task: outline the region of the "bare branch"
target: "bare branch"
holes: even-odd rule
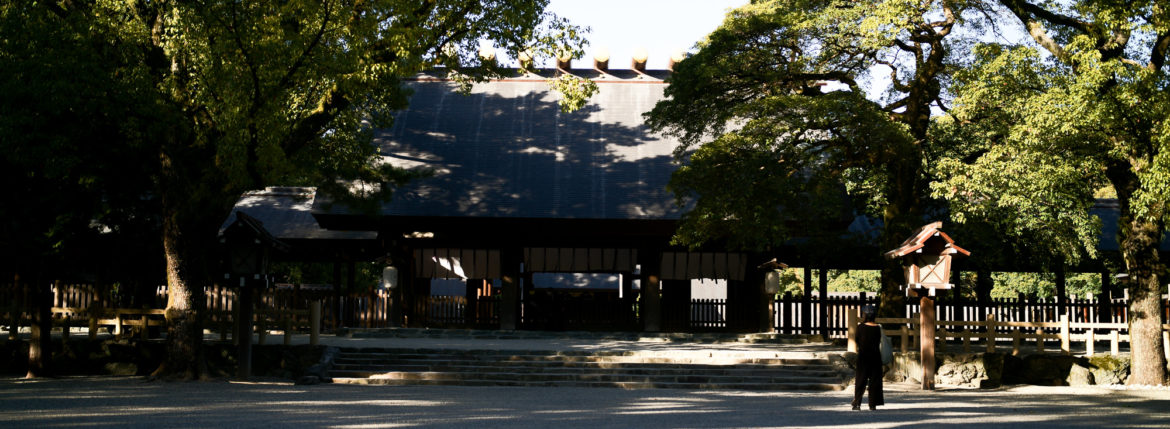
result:
[[[1160,72],[1162,69],[1167,59],[1168,53],[1170,53],[1170,31],[1166,31],[1158,34],[1151,56],[1149,68],[1156,72]]]
[[[1033,14],[1044,16],[1036,11],[1042,12],[1046,15],[1055,15],[1058,19],[1062,16],[1053,14],[1043,9],[1020,0],[1000,0],[1000,3],[1007,7],[1026,27],[1031,37],[1039,44],[1063,62],[1070,63],[1071,59],[1062,46],[1049,36],[1043,26],[1036,18]],[[1058,21],[1046,19],[1051,22],[1078,22],[1070,18],[1064,17],[1065,19]],[[1083,27],[1087,30],[1087,26]]]
[[[278,91],[287,87],[296,73],[300,70],[307,58],[309,58],[322,39],[329,24],[332,10],[330,6],[331,2],[327,0],[322,1],[324,10],[321,25],[310,44],[303,50],[301,54],[275,87],[273,89]]]

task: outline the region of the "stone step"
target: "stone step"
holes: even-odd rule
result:
[[[513,380],[477,380],[455,379],[411,380],[372,378],[334,378],[332,382],[341,384],[384,385],[423,385],[446,386],[513,386],[536,387],[565,387],[643,389],[741,390],[776,391],[842,391],[846,386],[841,383],[791,383],[787,382],[767,383],[701,383],[679,382],[648,382],[626,381],[607,382],[599,381],[539,381],[529,382]]]
[[[518,354],[527,352],[473,353],[465,353],[458,351],[447,353],[424,353],[362,352],[342,351],[336,358],[336,363],[367,363],[371,364],[421,360],[437,360],[465,362],[537,362],[612,363],[681,364],[765,365],[833,365],[831,358],[814,356],[796,357],[756,357],[733,355],[719,355],[711,353],[648,353],[641,355],[596,355]]]
[[[841,384],[841,378],[833,376],[745,376],[723,375],[687,374],[657,375],[653,374],[607,373],[573,373],[551,372],[522,373],[510,372],[457,372],[427,371],[422,372],[408,371],[375,372],[367,371],[339,371],[330,372],[334,378],[362,378],[408,380],[477,380],[500,381],[541,382],[583,381],[590,382],[598,381],[609,382],[679,382],[724,384],[743,383],[818,383]]]
[[[820,343],[825,341],[820,335],[765,333],[662,333],[628,332],[560,331],[512,331],[490,330],[453,329],[397,328],[346,328],[338,334],[354,338],[417,338],[515,340],[532,339],[644,341],[649,342],[727,343],[736,342],[790,344]]]
[[[346,364],[334,365],[333,372],[363,372],[370,373],[393,372],[462,372],[477,373],[499,371],[506,371],[512,373],[554,373],[595,374],[618,374],[664,376],[694,375],[715,376],[769,377],[839,377],[840,371],[834,367],[806,368],[779,367],[769,368],[711,368],[696,366],[667,368],[651,366],[640,366],[636,367],[618,366],[595,367],[587,366],[569,367],[535,366],[496,366],[456,365],[438,362],[407,365],[350,365]]]
[[[335,382],[358,384],[489,385],[609,387],[630,388],[664,388],[782,390],[838,390],[847,384],[840,355],[820,352],[800,352],[806,349],[740,351],[732,350],[618,350],[602,351],[422,349],[401,348],[393,349],[364,348],[339,350],[329,374]]]

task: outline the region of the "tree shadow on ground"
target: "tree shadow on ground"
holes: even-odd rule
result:
[[[69,379],[0,379],[0,426],[55,426],[250,427],[260,426],[371,427],[871,427],[893,428],[959,425],[969,427],[1162,427],[1170,417],[1170,391],[1113,391],[1101,389],[1042,388],[887,392],[888,405],[877,411],[849,411],[850,392],[784,392],[698,391],[665,389],[625,390],[602,388],[315,385],[295,386],[284,383],[182,383],[146,382],[139,378],[90,377]]]

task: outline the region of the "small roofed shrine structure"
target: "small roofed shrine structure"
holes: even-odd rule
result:
[[[234,216],[235,220],[228,224],[220,234],[220,241],[223,248],[224,260],[222,264],[225,272],[224,278],[230,286],[235,286],[238,279],[239,295],[237,325],[237,332],[252,332],[253,306],[253,289],[269,287],[272,283],[269,273],[269,263],[276,252],[284,253],[290,250],[289,246],[275,237],[265,227],[262,221],[243,212],[236,212]],[[244,335],[238,342],[238,378],[249,379],[251,371],[251,335]]]
[[[329,263],[333,265],[332,297],[327,312],[335,329],[345,323],[341,297],[346,281],[352,290],[355,282],[356,262],[375,260],[384,253],[375,231],[352,231],[328,230],[320,226],[311,211],[317,190],[310,187],[270,187],[244,193],[233,207],[232,212],[221,225],[219,233],[222,240],[231,234],[228,229],[240,226],[239,219],[248,219],[243,225],[260,224],[269,237],[282,243],[283,251],[271,253],[270,257],[273,262],[306,262]],[[236,286],[239,281],[229,276],[219,280],[222,286]]]
[[[935,374],[935,313],[934,298],[939,290],[948,290],[954,287],[950,280],[952,256],[959,254],[969,256],[970,252],[956,245],[953,239],[941,230],[942,221],[928,224],[917,229],[897,248],[885,253],[887,259],[900,258],[904,268],[907,296],[916,296],[920,298],[920,349],[921,365],[923,370],[922,385],[923,390],[933,390]]]

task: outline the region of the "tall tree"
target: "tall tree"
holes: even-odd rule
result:
[[[0,258],[6,278],[28,285],[35,304],[28,376],[50,375],[50,282],[76,273],[85,260],[67,261],[71,254],[89,260],[95,257],[82,253],[104,231],[134,224],[141,216],[125,216],[127,211],[139,207],[149,189],[148,173],[151,157],[144,156],[145,138],[152,133],[149,82],[133,72],[138,52],[104,42],[111,34],[103,34],[104,28],[76,20],[60,20],[31,2],[18,1],[0,5],[0,95],[0,175],[7,191],[6,203],[0,206]]]
[[[670,184],[681,204],[695,204],[684,216],[675,242],[692,246],[722,238],[739,247],[762,250],[820,230],[839,236],[842,225],[824,220],[841,218],[842,210],[851,217],[853,207],[844,206],[846,191],[861,211],[884,221],[879,246],[892,250],[920,223],[931,209],[926,168],[943,150],[936,144],[931,117],[932,106],[944,106],[944,86],[953,70],[953,58],[964,53],[952,30],[962,22],[978,28],[983,18],[974,2],[902,0],[759,0],[729,13],[722,25],[698,45],[698,52],[678,64],[665,92],[669,97],[645,116],[651,127],[679,137],[683,143],[676,155],[683,163]],[[890,85],[881,102],[870,101],[861,87],[876,66],[889,71]],[[888,262],[883,271],[882,297],[899,296],[900,268]],[[885,299],[882,314],[900,313],[893,300]],[[827,83],[839,90],[825,91]]]
[[[151,107],[167,130],[154,141],[156,195],[161,203],[163,247],[167,263],[168,307],[168,358],[159,373],[189,378],[201,375],[203,287],[211,282],[217,228],[241,192],[270,185],[314,185],[338,198],[384,198],[408,175],[378,161],[371,129],[388,125],[393,111],[405,106],[408,95],[400,80],[430,67],[472,65],[481,40],[492,40],[500,48],[513,52],[535,48],[548,54],[559,50],[580,51],[581,40],[575,27],[542,11],[548,0],[347,0],[205,1],[152,1],[36,2],[39,11],[65,21],[81,21],[107,30],[106,44],[132,47],[141,54],[132,74],[146,77],[157,100]],[[490,64],[461,69],[453,76],[465,83],[499,74],[501,70]]]
[[[1130,384],[1165,384],[1167,364],[1163,354],[1161,296],[1168,271],[1158,252],[1170,217],[1170,72],[1165,68],[1170,48],[1170,8],[1162,1],[1084,1],[1034,3],[1016,0],[1000,0],[1006,14],[1027,30],[1031,45],[986,44],[978,47],[970,67],[957,76],[953,129],[978,150],[965,158],[943,161],[940,176],[948,179],[933,185],[937,195],[947,198],[960,216],[995,220],[1004,232],[1040,236],[1063,254],[1074,255],[1080,250],[1094,253],[1100,222],[1089,213],[1098,189],[1105,188],[1116,194],[1120,213],[1118,239],[1130,290],[1130,327],[1133,363]]]

